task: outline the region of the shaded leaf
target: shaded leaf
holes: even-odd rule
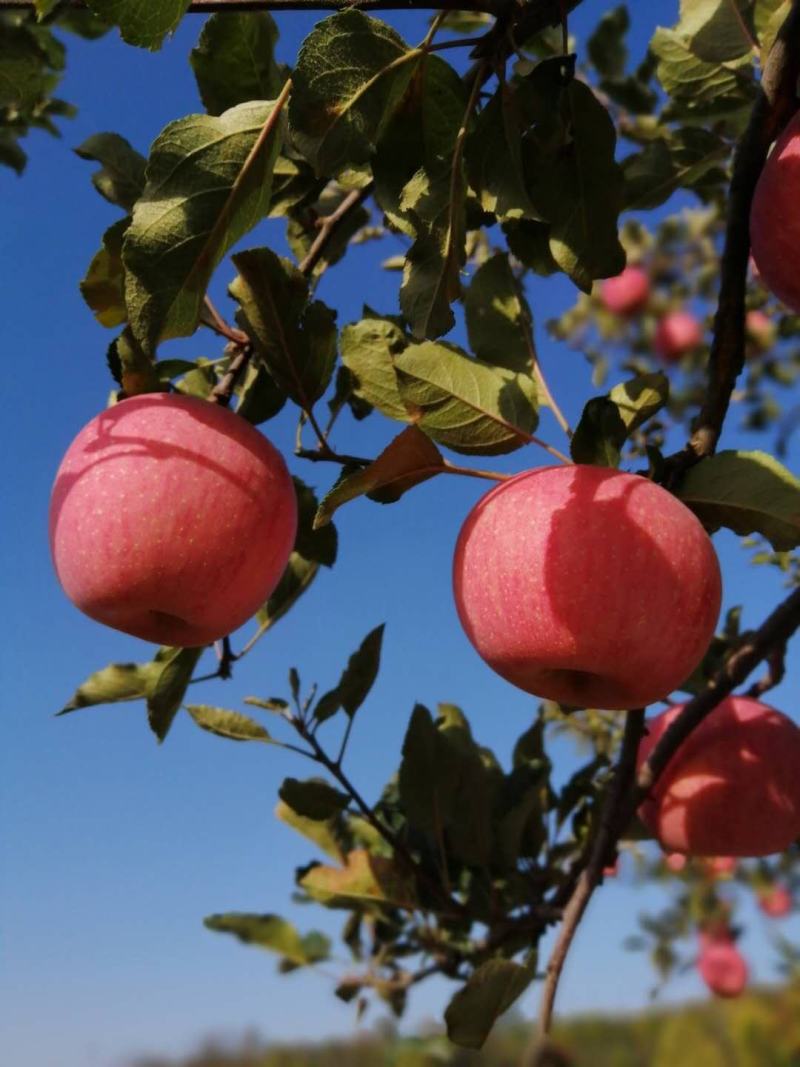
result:
[[[319,301],[309,302],[308,282],[290,261],[278,256],[266,247],[237,254],[232,258],[239,274],[230,287],[230,294],[240,303],[242,324],[255,341],[260,355],[278,385],[291,399],[305,410],[309,410],[326,389],[331,377],[336,357],[336,340],[335,313]]]
[[[128,43],[153,50],[159,48],[167,34],[172,33],[177,27],[191,0],[160,0],[156,3],[142,3],[142,0],[88,0],[88,5],[92,12],[106,22],[117,25],[124,40]]]
[[[190,335],[196,328],[208,281],[224,253],[266,214],[270,199],[272,170],[282,142],[284,125],[282,116],[274,114],[275,102],[251,102],[234,107],[218,117],[195,115],[170,123],[154,141],[147,166],[147,184],[136,205],[122,251],[127,273],[126,298],[131,326],[145,351],[152,351],[160,338]]]
[[[163,742],[182,703],[187,688],[195,667],[204,650],[203,648],[175,649],[175,654],[167,661],[147,699],[147,710],[150,727],[159,741]]]
[[[341,359],[353,376],[353,391],[356,396],[367,402],[389,417],[401,421],[409,421],[409,415],[400,393],[394,368],[393,356],[408,346],[408,339],[401,327],[391,319],[371,315],[343,328],[340,339]]]
[[[207,705],[187,705],[186,710],[198,726],[218,736],[237,741],[260,741],[268,743],[272,740],[267,730],[259,723],[248,716],[235,711]]]
[[[90,137],[74,150],[83,159],[99,162],[102,167],[91,176],[95,187],[104,198],[129,213],[144,190],[146,159],[130,145],[125,138],[115,133],[100,133]]]
[[[500,220],[535,215],[535,210],[529,199],[522,150],[522,142],[527,122],[518,102],[515,89],[503,80],[476,119],[465,149],[466,166],[471,186],[476,190],[483,210],[495,214]]]
[[[317,704],[313,716],[316,722],[323,722],[342,708],[348,716],[352,717],[367,697],[376,679],[380,664],[380,658],[385,624],[381,624],[370,632],[364,639],[358,649],[351,655],[336,687],[324,695]]]
[[[535,971],[535,961],[523,966],[507,959],[491,959],[477,966],[466,983],[452,998],[445,1013],[448,1036],[453,1043],[465,1048],[477,1049],[481,1048],[497,1019],[513,1004],[532,981]]]
[[[284,780],[279,790],[280,799],[297,814],[312,821],[327,821],[346,808],[349,802],[348,795],[338,790],[322,779],[314,778],[304,781],[289,777]]]
[[[397,32],[383,22],[351,9],[321,20],[302,43],[293,77],[293,90],[290,105],[290,122],[295,143],[320,175],[336,176],[347,167],[367,162],[378,137],[402,97],[420,53],[410,50]]]
[[[677,495],[700,519],[708,530],[712,532],[724,526],[741,535],[761,533],[778,552],[800,545],[800,481],[772,456],[760,451],[723,451],[704,460],[688,471],[677,488]]]
[[[347,502],[365,494],[382,503],[393,502],[414,486],[444,470],[444,460],[440,452],[429,438],[415,426],[410,426],[400,433],[368,467],[342,476],[321,501],[315,520],[315,529],[323,528],[328,524],[335,510]]]
[[[302,966],[328,959],[331,942],[317,931],[302,937],[293,925],[279,916],[272,914],[255,914],[231,912],[209,916],[203,921],[206,928],[214,931],[232,934],[244,943],[250,944],[276,952],[298,966]]]
[[[669,381],[662,372],[640,376],[615,386],[607,396],[594,398],[588,401],[571,440],[571,455],[575,462],[612,467],[619,466],[622,447],[628,436],[665,406],[669,393]]]
[[[752,59],[748,54],[726,62],[710,62],[705,60],[693,49],[692,42],[678,31],[658,27],[649,46],[657,58],[657,76],[664,90],[688,112],[700,110],[710,104],[723,110],[743,105],[756,89],[751,75]]]
[[[281,800],[275,808],[276,817],[316,845],[324,852],[339,862],[344,859],[345,851],[342,844],[343,827],[340,818],[335,818],[323,821],[308,818],[300,815]]]
[[[272,418],[282,410],[286,400],[286,395],[278,386],[266,367],[261,362],[255,363],[251,360],[248,365],[246,374],[242,383],[236,390],[239,400],[236,410],[239,415],[256,425]]]
[[[196,46],[192,49],[190,60],[203,104],[209,114],[217,115],[241,103],[256,100],[271,100],[277,96],[285,80],[285,74],[275,61],[274,52],[279,30],[269,12],[244,12],[230,11],[213,14],[205,22]]]
[[[122,243],[131,219],[127,217],[113,224],[104,234],[102,247],[94,256],[84,277],[80,283],[80,291],[86,303],[94,313],[98,322],[105,327],[113,327],[125,323],[127,316],[124,294],[125,275],[122,257]]]
[[[518,282],[513,273],[506,255],[497,254],[482,264],[475,274],[464,298],[467,331],[471,348],[477,357],[487,363],[530,374],[534,349],[526,340],[532,324],[531,313]]]

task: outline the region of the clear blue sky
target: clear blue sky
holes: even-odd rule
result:
[[[168,120],[200,109],[186,55],[201,27],[194,16],[156,56],[122,46],[115,34],[93,44],[69,40],[69,68],[61,94],[81,107],[61,142],[34,134],[28,171],[21,180],[0,169],[1,350],[5,361],[3,428],[8,462],[0,540],[4,637],[0,644],[5,728],[0,772],[0,914],[2,925],[2,1038],[5,1061],[17,1067],[110,1067],[136,1052],[183,1052],[208,1032],[236,1034],[251,1026],[276,1039],[350,1032],[354,1020],[323,978],[303,973],[279,978],[271,957],[204,930],[201,917],[218,910],[278,911],[307,926],[337,930],[339,917],[289,904],[294,866],[311,859],[312,851],[271,815],[282,777],[311,772],[289,753],[222,742],[181,719],[162,748],[156,746],[139,705],[90,709],[61,720],[51,717],[87,674],[111,661],[149,658],[149,646],[89,622],[67,603],[52,574],[46,539],[46,505],[55,468],[75,432],[105,404],[110,384],[103,361],[109,337],[86,310],[76,286],[115,212],[93,192],[88,165],[70,151],[92,132],[117,130],[143,151]],[[453,478],[427,484],[390,509],[359,501],[339,513],[340,561],[228,682],[203,686],[202,700],[235,707],[249,693],[280,694],[289,665],[298,665],[305,680],[331,684],[360,638],[379,621],[388,622],[382,673],[353,735],[349,770],[372,797],[396,765],[403,732],[414,701],[463,704],[479,737],[504,757],[529,720],[535,703],[488,672],[470,648],[456,620],[450,593],[450,558],[459,524],[482,490],[479,483]],[[639,910],[659,906],[661,893],[631,889],[624,875],[598,895],[570,959],[560,1002],[562,1010],[643,1006],[654,975],[644,959],[621,948]],[[363,302],[394,311],[397,277],[377,270],[375,248],[357,248],[323,282],[321,296],[340,309],[340,323],[355,319]],[[747,603],[746,625],[756,624],[782,593],[777,575],[743,568],[733,537],[717,537],[726,577],[725,604]],[[589,394],[588,376],[580,356],[551,344],[539,329],[543,364],[572,420]],[[535,286],[530,293],[539,324],[572,302],[571,284],[558,279]],[[374,452],[392,430],[377,418],[353,428],[343,419],[340,447]],[[771,978],[765,921],[755,917],[744,943],[759,980]],[[676,3],[637,4],[635,42],[642,44],[656,23],[672,24]],[[439,1014],[449,988],[439,982],[415,993],[408,1022]],[[314,17],[294,13],[280,19],[282,56],[290,61]],[[797,670],[796,655],[774,702],[792,714]],[[335,471],[293,462],[293,469],[322,491]],[[281,417],[267,431],[284,452],[291,452],[292,419]],[[691,973],[670,986],[670,997],[698,996],[702,988]],[[282,244],[280,224],[270,224],[244,242]],[[218,351],[211,334],[199,334],[185,349],[196,355]],[[578,32],[607,5],[589,1],[573,21]],[[392,19],[411,40],[421,36],[423,17]],[[510,471],[541,462],[542,455],[516,455],[503,462]],[[219,305],[226,308],[227,265],[214,285]],[[565,771],[574,757],[562,747],[557,751]],[[727,445],[745,441],[732,429]],[[796,920],[783,929],[800,934]]]

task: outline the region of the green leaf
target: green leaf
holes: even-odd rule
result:
[[[157,679],[164,668],[163,660],[156,660],[142,664],[130,663],[112,664],[92,674],[78,688],[70,700],[57,714],[62,715],[81,708],[98,705],[145,698],[154,686]]]
[[[761,533],[777,551],[787,550],[800,546],[800,481],[772,456],[760,451],[723,451],[702,461],[688,471],[678,486],[677,495],[700,519],[711,533],[723,526],[741,535]]]
[[[237,741],[260,741],[270,744],[272,740],[267,730],[259,723],[248,716],[235,711],[207,705],[187,705],[186,710],[198,726],[218,736]]]
[[[344,861],[345,851],[342,843],[343,827],[341,818],[337,817],[324,821],[314,820],[298,814],[288,805],[280,800],[275,809],[275,814],[278,819],[312,842],[328,855],[338,861]]]
[[[279,796],[284,803],[300,816],[316,821],[327,821],[345,809],[350,801],[348,795],[336,789],[323,779],[315,778],[304,781],[289,777],[284,780],[279,790]]]
[[[400,393],[392,357],[407,347],[409,341],[401,327],[392,319],[369,315],[358,322],[344,327],[340,339],[341,359],[353,376],[353,391],[355,395],[375,407],[388,417],[405,422],[409,421],[409,415]]]
[[[154,50],[160,47],[166,35],[172,33],[177,27],[188,7],[190,0],[161,0],[143,3],[142,0],[88,0],[88,5],[92,12],[105,21],[118,25],[122,37],[129,44]]]
[[[290,122],[294,141],[319,175],[336,176],[349,166],[366,163],[380,134],[402,97],[421,53],[409,49],[397,32],[382,22],[352,9],[334,15],[319,22],[302,44],[293,76],[293,88],[290,106]]]
[[[166,127],[154,142],[148,163],[146,188],[134,207],[133,220],[122,249],[127,273],[126,297],[131,325],[144,350],[150,353],[161,338],[190,335],[196,328],[208,281],[225,252],[265,215],[269,206],[272,171],[283,138],[283,116],[275,114],[275,102],[251,102],[234,107],[219,117],[197,115],[177,120]]]
[[[126,322],[127,314],[124,298],[124,284],[125,276],[122,258],[122,245],[125,234],[130,223],[130,218],[126,217],[113,224],[104,234],[102,247],[94,256],[84,278],[80,283],[81,294],[100,324],[110,328]]]
[[[431,440],[415,426],[410,426],[400,433],[369,466],[351,473],[344,473],[321,501],[315,520],[315,529],[326,528],[335,510],[347,502],[365,494],[382,503],[394,502],[410,489],[445,469],[443,457]]]
[[[687,39],[694,54],[707,62],[723,62],[750,55],[752,47],[750,36],[753,30],[749,15],[746,9],[749,5],[741,0],[682,0],[680,8],[681,18],[674,30]]]
[[[669,378],[662,372],[655,372],[641,375],[612,387],[608,398],[616,405],[628,436],[665,407],[669,398]]]
[[[535,973],[535,960],[523,966],[507,959],[491,959],[477,966],[466,983],[452,998],[445,1013],[448,1037],[453,1043],[465,1048],[481,1049],[495,1022],[518,998],[531,982]]]
[[[437,337],[449,331],[455,321],[450,305],[461,293],[460,273],[466,259],[466,226],[465,213],[466,181],[462,153],[454,153],[449,170],[432,174],[421,168],[404,187],[400,207],[408,216],[417,237],[407,254],[400,294],[400,307],[416,338]]]
[[[336,687],[321,697],[314,711],[314,721],[323,722],[341,708],[351,718],[365,700],[376,679],[380,664],[380,657],[385,623],[381,624],[370,632],[364,639],[358,649],[351,655]]]
[[[23,113],[19,117],[23,122],[34,116],[26,114],[45,99],[58,83],[59,77],[53,70],[62,68],[64,62],[54,63],[43,46],[46,40],[55,41],[52,37],[38,37],[34,27],[3,21],[0,25],[0,109],[9,108]]]
[[[144,191],[146,160],[125,138],[115,133],[100,133],[90,137],[74,150],[82,159],[99,162],[102,167],[92,175],[92,182],[97,190],[105,199],[131,213],[135,203]]]
[[[203,648],[187,648],[174,650],[174,655],[167,661],[147,699],[148,722],[159,742],[163,742],[182,703],[187,688],[197,663],[204,650]]]
[[[430,712],[421,703],[414,707],[404,739],[398,781],[400,801],[410,824],[430,836],[439,836],[450,822],[457,793],[459,776],[459,762],[457,754],[434,724]]]
[[[416,219],[404,203],[404,188],[420,170],[431,176],[449,173],[456,141],[467,105],[468,94],[463,81],[452,67],[438,56],[429,54],[419,61],[401,102],[378,142],[372,165],[375,183],[375,198],[392,226],[412,237],[417,235]]]
[[[505,254],[497,254],[482,264],[475,274],[464,298],[466,323],[470,346],[478,358],[490,364],[529,374],[535,350],[529,340],[532,327],[532,317],[520,285],[515,277]]]
[[[708,62],[694,50],[692,41],[678,31],[658,27],[649,45],[657,58],[657,76],[664,90],[688,112],[697,111],[710,105],[727,109],[745,104],[755,90],[752,74],[752,59],[749,53],[727,62]]]
[[[522,149],[523,137],[527,124],[514,87],[502,81],[495,93],[479,114],[466,144],[465,157],[470,184],[476,191],[483,209],[504,220],[534,215],[535,211],[528,194]]]
[[[552,255],[550,247],[550,227],[547,223],[534,220],[522,219],[507,221],[502,225],[510,253],[523,264],[539,275],[548,276],[558,271],[559,267]]]
[[[154,361],[144,353],[133,336],[130,327],[126,327],[120,335],[109,346],[107,358],[108,364],[119,369],[119,381],[128,397],[144,392],[157,391],[163,388]],[[201,374],[201,369],[197,368],[192,374]]]
[[[574,462],[613,467],[619,466],[622,447],[627,437],[665,406],[669,395],[669,381],[662,372],[640,376],[615,386],[607,396],[592,398],[587,403],[571,440],[571,454]]]
[[[623,4],[603,14],[587,43],[587,52],[592,63],[602,77],[619,78],[625,73],[627,61],[627,50],[625,38],[630,26],[630,20],[627,9]]]
[[[712,170],[718,169],[721,180],[727,180],[724,170],[719,169],[728,157],[729,145],[713,132],[702,128],[682,127],[670,132],[668,139],[657,139],[650,142],[639,152],[626,158],[622,164],[625,177],[625,201],[628,208],[641,210],[654,208],[661,205],[679,188],[697,188]]]
[[[617,275],[625,266],[625,254],[617,236],[617,219],[622,206],[624,186],[622,170],[614,159],[616,136],[612,119],[587,85],[574,79],[561,90],[541,74],[536,83],[548,86],[551,103],[561,116],[566,138],[562,144],[548,140],[546,131],[533,141],[526,162],[530,176],[529,195],[540,217],[550,223],[550,252],[559,266],[582,290],[589,292],[593,279]],[[539,96],[536,107],[541,107],[545,98]]]
[[[240,398],[236,410],[239,415],[256,425],[274,417],[282,410],[286,400],[286,395],[278,386],[264,364],[250,360],[243,382],[235,389]]]
[[[471,358],[450,345],[427,342],[410,346],[394,358],[401,396],[412,418],[422,430],[438,443],[462,453],[491,455],[511,452],[528,442],[538,423],[536,386],[533,379]]]
[[[279,30],[269,12],[243,12],[229,11],[214,14],[205,22],[197,44],[190,54],[190,60],[203,104],[209,114],[217,115],[241,103],[256,100],[272,100],[278,95],[285,80],[285,74],[275,61],[274,52]]]
[[[308,282],[289,260],[279,257],[266,247],[240,253],[232,257],[239,274],[230,287],[230,295],[241,304],[241,323],[255,341],[260,355],[279,387],[304,410],[309,410],[326,389],[331,377],[336,357],[335,313],[319,301],[309,302]]]
[[[335,906],[342,902],[350,906],[349,902],[355,900],[376,901],[411,908],[416,904],[414,890],[408,878],[392,860],[379,856],[375,856],[362,849],[355,849],[346,854],[344,867],[338,868],[321,865],[314,866],[299,879],[299,885],[313,898],[330,906]]]
[[[208,916],[204,921],[206,928],[213,931],[232,934],[242,941],[277,953],[298,966],[303,966],[327,959],[330,951],[330,941],[317,931],[302,937],[293,925],[279,916],[272,914],[257,914],[232,912]]]

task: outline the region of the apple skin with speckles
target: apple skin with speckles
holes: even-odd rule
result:
[[[728,865],[733,863],[732,857],[755,857],[785,851],[800,835],[800,728],[784,714],[750,697],[735,696],[724,699],[690,734],[666,766],[646,801],[639,808],[639,817],[666,850],[697,856],[725,857]],[[647,733],[639,746],[638,761],[640,766],[684,707],[677,704],[647,722]],[[713,862],[718,873],[720,859]]]
[[[50,506],[50,545],[56,573],[67,596],[84,614],[108,626],[158,644],[188,647],[203,646],[234,631],[256,612],[277,585],[294,544],[297,521],[296,491],[282,457],[266,437],[235,413],[206,401],[176,394],[152,393],[126,399],[102,412],[82,429],[69,448],[56,475]]]
[[[723,931],[719,931],[712,934],[700,933],[700,950],[697,963],[699,973],[709,990],[719,997],[730,998],[739,996],[747,985],[749,970],[747,962],[739,951],[730,933]]]
[[[755,188],[750,215],[750,234],[752,258],[758,273],[759,280],[792,310],[800,314],[800,230],[797,206],[800,201],[800,113],[796,113],[777,141],[762,170]]]
[[[453,576],[456,607],[466,634],[482,658],[505,679],[529,693],[570,705],[611,709],[637,708],[664,697],[689,677],[708,647],[719,613],[721,590],[719,565],[711,541],[695,516],[676,498],[646,478],[585,464],[530,469],[495,488],[479,501],[465,521],[456,545]]]

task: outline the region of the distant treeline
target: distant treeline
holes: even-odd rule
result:
[[[800,984],[785,989],[755,992],[734,1001],[716,1001],[622,1017],[590,1016],[573,1017],[562,1024],[557,1031],[557,1041],[564,1053],[564,1064],[573,1067],[800,1067]],[[387,1034],[365,1033],[348,1040],[327,1040],[312,1044],[261,1044],[249,1038],[237,1049],[208,1043],[200,1051],[182,1060],[151,1058],[138,1060],[131,1067],[479,1067],[517,1067],[529,1034],[526,1026],[515,1021],[500,1028],[479,1054],[452,1048],[442,1037],[395,1038]]]

